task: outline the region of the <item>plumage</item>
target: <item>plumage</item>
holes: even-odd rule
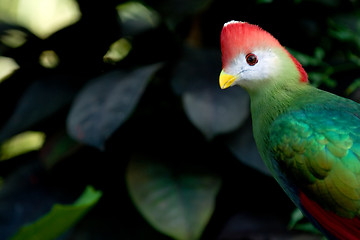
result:
[[[275,178],[288,195],[306,216],[330,239],[360,239],[360,105],[352,101],[315,88],[308,84],[306,72],[298,61],[271,35],[257,26],[242,22],[232,21],[224,25],[221,36],[221,41],[223,69],[220,75],[220,86],[224,88],[239,85],[247,90],[250,96],[254,138],[261,156]],[[247,59],[248,54],[253,54],[252,59]]]

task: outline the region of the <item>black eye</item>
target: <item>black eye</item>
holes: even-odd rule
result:
[[[248,54],[247,54],[245,58],[246,58],[247,63],[251,66],[254,66],[258,61],[257,56],[255,54],[251,53],[250,53]]]

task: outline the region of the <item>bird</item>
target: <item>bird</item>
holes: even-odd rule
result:
[[[294,203],[310,221],[316,227],[329,239],[360,239],[360,105],[353,101],[312,86],[309,82],[307,73],[297,59],[286,50],[273,35],[258,26],[245,22],[231,20],[223,25],[220,36],[222,59],[222,68],[219,78],[220,87],[224,89],[234,86],[239,86],[245,89],[250,97],[250,106],[254,138],[261,157],[275,179]]]

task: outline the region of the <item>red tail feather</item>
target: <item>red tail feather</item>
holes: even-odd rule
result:
[[[300,200],[305,209],[311,214],[314,219],[318,221],[318,223],[332,235],[337,238],[341,240],[353,240],[360,239],[360,218],[356,217],[352,219],[341,217],[332,212],[328,211],[324,209],[318,204],[314,201],[310,199],[302,192],[300,192]]]

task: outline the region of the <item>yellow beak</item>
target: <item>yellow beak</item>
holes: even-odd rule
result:
[[[232,75],[230,75],[224,72],[224,70],[222,70],[219,77],[219,82],[221,89],[225,89],[231,86],[232,84],[236,79],[236,77]]]

